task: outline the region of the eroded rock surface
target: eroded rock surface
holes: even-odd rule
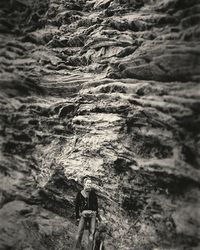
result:
[[[199,187],[200,179],[199,163],[200,159],[200,139],[199,135],[200,121],[200,90],[199,86],[200,74],[200,5],[198,0],[101,0],[91,1],[47,0],[43,1],[5,0],[0,2],[0,43],[1,133],[0,190],[1,194],[0,207],[0,249],[24,249],[72,249],[73,237],[76,227],[74,215],[74,196],[81,187],[81,179],[86,175],[93,176],[99,198],[100,207],[105,209],[102,218],[109,228],[105,244],[106,249],[140,250],[147,249],[161,250],[198,249],[200,245],[200,209]],[[86,236],[83,243],[83,249],[86,242]]]

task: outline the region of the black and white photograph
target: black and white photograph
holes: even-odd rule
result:
[[[0,0],[0,250],[200,250],[200,0]]]

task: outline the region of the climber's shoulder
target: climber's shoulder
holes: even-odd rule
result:
[[[76,195],[76,198],[80,198],[81,196],[81,191],[78,191]]]
[[[90,195],[93,196],[97,196],[96,191],[96,189],[92,188],[90,192]]]

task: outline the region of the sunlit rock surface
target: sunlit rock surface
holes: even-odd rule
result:
[[[32,250],[41,249],[71,250],[76,229],[74,210],[74,199],[77,191],[81,189],[81,180],[86,175],[92,176],[99,196],[100,208],[104,208],[102,218],[109,228],[105,243],[106,249],[141,250],[165,250],[200,249],[200,172],[199,168],[200,156],[200,115],[200,4],[198,0],[98,0],[94,1],[44,0],[3,0],[0,4],[0,94],[1,112],[0,211],[0,249]],[[87,241],[86,236],[83,242],[83,250]]]

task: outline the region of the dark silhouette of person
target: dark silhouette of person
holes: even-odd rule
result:
[[[84,187],[82,191],[78,192],[76,197],[75,204],[76,215],[76,219],[78,223],[78,228],[77,233],[75,237],[75,241],[73,249],[80,249],[83,233],[85,228],[88,223],[89,225],[89,229],[88,246],[88,250],[92,250],[93,246],[93,242],[96,225],[96,221],[97,217],[100,221],[100,218],[98,212],[98,203],[97,196],[93,188],[92,187],[92,182],[91,178],[87,177],[84,180]]]

